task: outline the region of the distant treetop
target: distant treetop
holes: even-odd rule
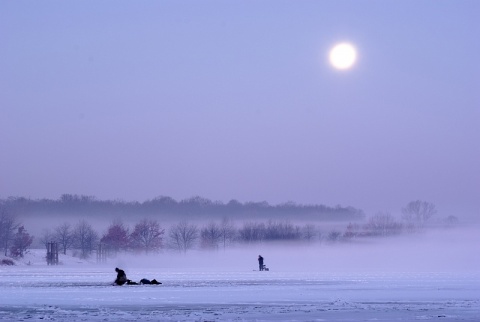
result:
[[[351,207],[345,207],[339,206],[331,207],[319,204],[304,205],[290,202],[272,205],[265,201],[259,202],[248,202],[242,203],[237,200],[233,199],[226,203],[219,201],[213,201],[202,197],[196,196],[178,201],[168,196],[159,196],[143,202],[116,200],[100,200],[93,196],[69,194],[62,194],[58,200],[46,199],[32,199],[21,197],[10,197],[6,199],[0,199],[0,204],[12,212],[24,215],[31,215],[43,213],[67,215],[76,215],[83,214],[88,215],[101,214],[138,216],[153,215],[172,216],[198,219],[227,216],[233,218],[283,218],[323,220],[362,220],[365,216],[362,210]]]

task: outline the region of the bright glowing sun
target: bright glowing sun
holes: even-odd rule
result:
[[[341,43],[334,46],[330,51],[329,56],[330,62],[334,68],[341,69],[341,70],[348,69],[354,65],[356,61],[357,57],[356,49],[351,44],[345,43]]]

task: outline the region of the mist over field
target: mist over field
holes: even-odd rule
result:
[[[178,201],[164,196],[145,202],[102,201],[91,197],[65,195],[59,200],[34,200],[23,198],[11,198],[2,201],[2,213],[12,213],[17,226],[27,228],[23,233],[33,235],[32,243],[25,246],[24,255],[31,249],[45,249],[47,243],[56,242],[61,251],[92,263],[120,267],[134,274],[136,269],[228,271],[258,271],[257,255],[265,257],[265,264],[271,271],[298,272],[467,272],[480,270],[480,264],[476,249],[480,241],[479,226],[475,221],[455,216],[441,217],[434,204],[422,201],[412,201],[400,210],[400,217],[384,212],[369,214],[352,207],[330,207],[322,205],[304,205],[289,203],[274,205],[233,201],[225,204],[198,197]],[[13,249],[4,248],[5,254],[14,254]],[[67,229],[62,235],[59,229],[63,227]],[[2,239],[14,245],[15,241]],[[101,263],[97,261],[103,255]]]
[[[47,242],[58,242],[68,237],[71,241],[63,247],[75,256],[94,260],[98,253],[100,245],[108,251],[107,261],[123,266],[133,263],[143,263],[148,266],[164,265],[168,262],[168,267],[217,269],[221,268],[246,270],[255,269],[256,256],[261,253],[270,267],[285,271],[350,271],[455,270],[478,270],[478,261],[474,248],[478,241],[478,225],[475,221],[455,216],[441,217],[434,204],[422,201],[413,201],[401,209],[402,215],[397,216],[384,212],[368,214],[352,207],[330,207],[322,205],[303,205],[291,203],[272,205],[265,203],[242,203],[233,200],[225,204],[198,197],[178,201],[164,196],[145,202],[101,201],[91,197],[64,195],[59,200],[34,200],[23,198],[10,198],[2,201],[2,218],[12,218],[16,225],[33,235],[32,244],[26,245],[25,252],[29,248],[44,249]],[[158,235],[150,241],[138,239],[141,227],[155,229]],[[59,235],[59,228],[66,226],[68,236]],[[191,237],[180,236],[182,230],[191,230]],[[77,232],[81,226],[87,229],[87,233]],[[88,242],[79,242],[88,237]],[[5,248],[6,255],[10,249]]]
[[[258,270],[257,256],[262,255],[265,259],[265,264],[271,271],[306,272],[325,272],[329,273],[342,272],[382,272],[386,273],[397,272],[471,272],[480,270],[480,257],[477,250],[480,240],[477,228],[452,229],[432,231],[423,235],[397,237],[386,240],[371,240],[355,243],[330,244],[326,243],[290,243],[286,242],[239,245],[224,250],[220,249],[215,251],[197,250],[185,254],[165,251],[157,254],[143,255],[132,255],[120,254],[116,257],[108,260],[112,267],[116,266],[124,268],[131,275],[135,275],[135,269],[146,268],[190,270],[219,271],[247,271]]]

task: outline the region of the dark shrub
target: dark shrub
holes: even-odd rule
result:
[[[14,260],[8,259],[2,259],[2,262],[1,260],[0,265],[5,266],[10,266],[15,265],[13,261]]]

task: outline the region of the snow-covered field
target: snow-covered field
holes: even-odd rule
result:
[[[480,273],[476,262],[471,262],[472,266],[465,269],[452,269],[435,263],[436,270],[425,266],[417,270],[411,269],[411,265],[399,267],[400,259],[393,257],[377,269],[359,263],[355,256],[348,262],[341,262],[343,269],[334,269],[334,258],[328,262],[332,265],[314,265],[310,258],[305,258],[306,265],[297,268],[298,258],[292,253],[268,251],[265,255],[267,266],[271,266],[269,272],[255,271],[255,252],[250,263],[241,256],[196,254],[188,256],[159,254],[154,260],[131,257],[117,258],[106,264],[87,263],[68,256],[61,256],[62,265],[47,267],[42,258],[43,251],[34,251],[24,260],[31,265],[0,266],[0,320],[15,321],[164,321],[252,321],[411,321],[420,320],[443,321],[480,321]],[[161,280],[162,285],[112,286],[116,266],[124,268],[129,279],[136,281],[144,278]],[[380,255],[377,250],[371,257],[376,258]]]
[[[360,274],[256,272],[233,271],[210,273],[190,271],[171,271],[155,272],[147,270],[136,273],[137,279],[144,276],[160,276],[164,284],[159,286],[148,285],[115,287],[107,285],[106,281],[112,278],[112,269],[94,268],[36,267],[32,266],[20,269],[2,268],[0,275],[0,319],[12,321],[35,320],[70,321],[135,321],[139,320],[156,321],[165,320],[188,321],[241,320],[262,320],[369,321],[410,321],[415,320],[480,321],[480,275],[419,274]]]

